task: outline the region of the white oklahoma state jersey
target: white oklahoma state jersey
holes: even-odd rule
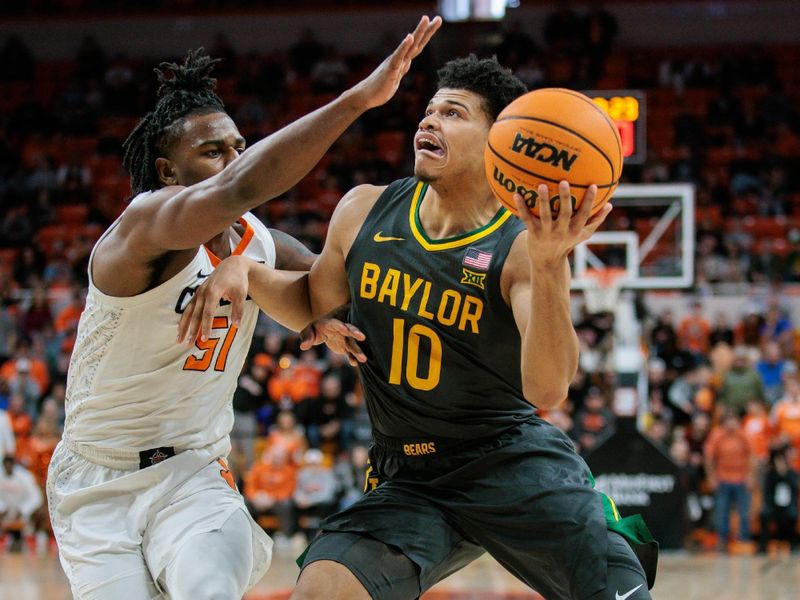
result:
[[[258,306],[248,299],[239,329],[230,324],[230,305],[218,307],[209,339],[189,347],[177,343],[177,327],[183,310],[197,288],[220,261],[204,247],[200,247],[192,261],[175,276],[153,289],[133,297],[111,297],[96,289],[91,277],[91,259],[89,269],[89,290],[69,368],[66,397],[65,441],[101,455],[103,449],[137,451],[166,446],[181,450],[203,447],[226,440],[233,423],[231,398],[250,345],[258,314]],[[232,235],[232,252],[275,266],[275,247],[269,230],[249,212],[239,222],[246,228],[242,236]]]

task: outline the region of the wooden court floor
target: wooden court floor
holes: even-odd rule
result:
[[[653,593],[654,600],[797,600],[800,596],[800,555],[732,556],[710,553],[662,552],[658,577]],[[56,555],[52,549],[45,555],[39,555],[27,550],[22,554],[0,554],[0,600],[66,600],[71,597]],[[488,557],[485,556],[440,584],[422,600],[542,600],[539,596],[529,591]],[[250,600],[286,600],[297,575],[297,568],[293,563],[294,551],[277,552],[267,575],[245,599]]]

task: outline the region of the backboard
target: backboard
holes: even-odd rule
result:
[[[614,209],[600,229],[587,241],[576,247],[573,258],[573,289],[586,289],[596,285],[596,279],[588,276],[588,272],[607,268],[626,269],[622,287],[630,289],[670,289],[691,287],[694,281],[695,230],[694,209],[694,187],[690,184],[621,184],[611,199]]]

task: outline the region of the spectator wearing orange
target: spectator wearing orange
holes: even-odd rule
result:
[[[18,370],[18,363],[23,360],[22,364],[27,366],[30,376],[38,385],[40,390],[47,390],[50,385],[50,374],[46,363],[32,354],[30,342],[27,338],[21,338],[17,344],[13,359],[6,362],[0,368],[0,377],[10,382],[16,375]]]
[[[757,400],[750,400],[747,405],[747,412],[743,420],[743,431],[749,442],[752,453],[760,468],[765,465],[769,457],[771,443],[774,437],[775,433],[765,404]]]
[[[16,444],[16,456],[24,456],[27,451],[27,446],[33,425],[31,416],[24,410],[24,400],[22,396],[18,394],[12,394],[10,399],[7,413],[10,421]]]
[[[694,301],[691,306],[690,313],[681,320],[678,330],[678,342],[681,349],[686,350],[695,355],[702,355],[707,354],[710,349],[710,339],[711,327],[709,323],[703,315],[702,304],[700,301]]]
[[[783,397],[774,405],[771,415],[771,420],[779,437],[787,441],[794,448],[792,464],[795,470],[800,470],[800,382],[796,374],[792,374],[784,378],[785,391]]]
[[[715,491],[715,519],[721,550],[727,550],[731,509],[735,506],[739,519],[739,541],[748,541],[750,536],[749,517],[752,491],[754,483],[754,458],[748,439],[743,430],[739,414],[732,410],[725,413],[721,424],[712,429],[704,449],[704,454],[707,480],[710,488]]]
[[[80,317],[84,309],[84,295],[80,287],[74,286],[71,292],[70,302],[57,314],[54,324],[55,333],[71,336],[75,334]]]
[[[24,453],[19,458],[19,462],[25,466],[33,475],[42,489],[44,490],[48,469],[53,452],[60,439],[60,432],[57,424],[53,419],[43,415],[36,421]]]
[[[267,448],[279,448],[286,452],[290,459],[295,464],[299,464],[306,449],[308,444],[302,428],[297,425],[295,414],[290,410],[284,410],[279,413],[275,424],[271,429],[268,436],[267,443]]]
[[[299,362],[292,355],[285,354],[278,360],[278,368],[268,383],[268,389],[269,395],[273,402],[285,408],[298,403],[305,399],[316,397],[319,393],[319,383],[321,375],[319,369],[312,363]]]
[[[256,520],[261,516],[268,515],[274,515],[278,517],[280,535],[276,534],[276,544],[279,538],[283,543],[294,533],[295,528],[294,505],[292,499],[296,484],[297,472],[297,467],[284,447],[280,446],[269,446],[265,451],[260,460],[256,462],[247,474],[245,480],[245,497],[248,502],[251,512]]]

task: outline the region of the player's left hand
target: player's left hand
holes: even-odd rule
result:
[[[414,31],[406,36],[394,52],[390,55],[368,76],[352,88],[352,92],[364,108],[373,108],[383,104],[393,97],[399,86],[401,79],[409,70],[412,60],[422,52],[430,39],[440,27],[442,23],[441,17],[437,16],[432,19],[423,15]]]
[[[305,351],[317,345],[324,343],[333,351],[346,356],[351,366],[355,366],[359,363],[365,363],[367,359],[357,342],[366,340],[362,331],[353,325],[343,321],[341,306],[311,323],[300,332],[301,340],[300,349]]]
[[[240,256],[231,256],[222,262],[195,292],[191,300],[184,311],[179,324],[178,342],[191,345],[198,339],[205,342],[210,335],[214,316],[219,306],[220,299],[231,302],[231,325],[238,327],[242,318],[249,285],[248,273],[249,269],[248,259]]]
[[[537,191],[540,198],[546,199],[539,203],[539,218],[531,213],[521,195],[515,193],[514,200],[518,213],[528,230],[528,253],[532,265],[544,267],[560,267],[568,255],[577,245],[591,237],[612,210],[612,206],[609,202],[593,216],[589,217],[597,191],[596,185],[589,186],[579,208],[573,212],[569,183],[562,180],[559,184],[559,213],[554,217],[549,200],[550,194],[546,185],[540,185]]]

